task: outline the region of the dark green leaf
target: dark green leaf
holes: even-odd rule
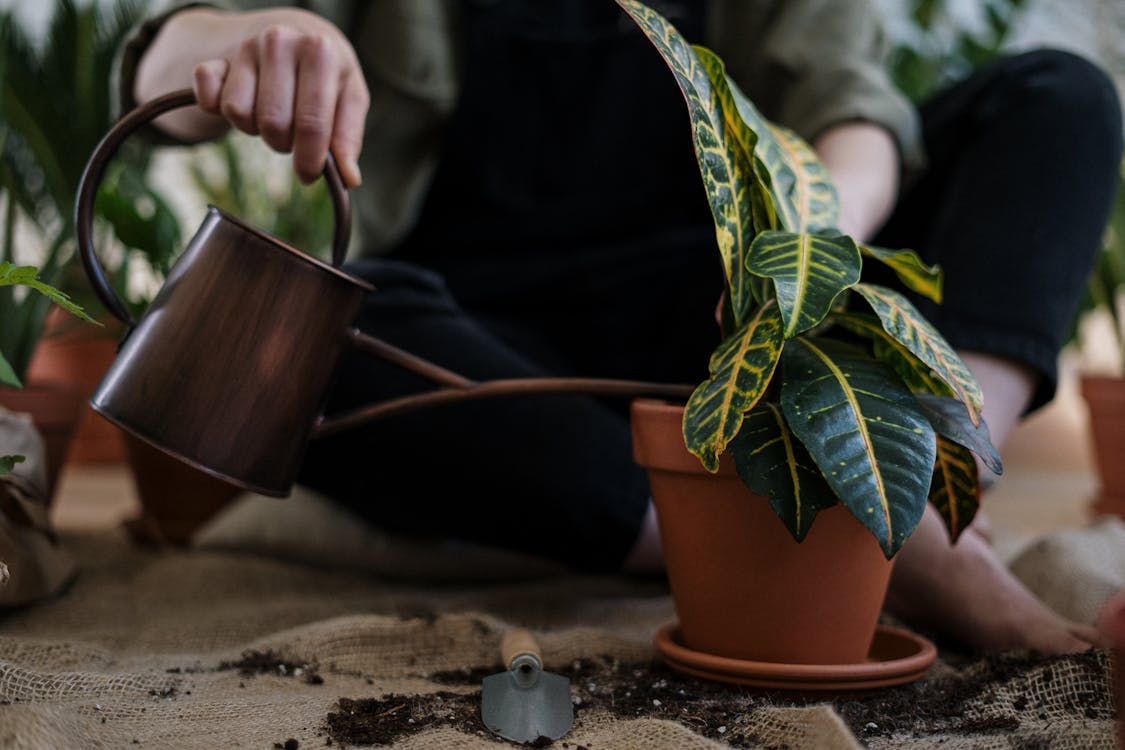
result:
[[[741,428],[744,414],[758,402],[769,383],[779,359],[782,344],[781,323],[776,304],[769,302],[758,309],[756,316],[749,320],[736,334],[725,339],[712,356],[710,367],[711,377],[696,388],[686,405],[684,417],[684,437],[688,449],[697,456],[708,470],[717,472],[720,455]]]
[[[24,462],[25,457],[21,455],[0,455],[0,475],[8,474],[12,472],[16,464]]]
[[[5,357],[0,352],[0,383],[12,387],[21,388],[22,384],[18,376]]]
[[[892,557],[915,528],[924,510],[935,459],[936,441],[934,430],[911,394],[889,368],[856,350],[828,341],[815,343],[804,336],[787,343],[782,356],[783,378],[780,400],[788,425],[806,447],[838,498],[878,539],[887,558]]]
[[[873,350],[876,358],[892,367],[911,391],[917,393],[921,392],[944,396],[953,396],[953,390],[934,374],[932,369],[886,331],[878,317],[869,314],[837,312],[832,315],[832,321],[849,330],[873,340]]]
[[[837,233],[832,235],[797,234],[783,231],[769,231],[759,234],[753,241],[747,259],[747,269],[753,273],[773,280],[784,323],[785,337],[790,338],[819,324],[832,308],[832,304],[843,291],[856,283],[860,279],[861,259],[857,245],[851,238]]]
[[[970,525],[979,507],[980,488],[976,462],[968,449],[954,442],[939,436],[937,443],[937,452],[929,499],[945,523],[953,541],[957,540],[962,532]]]
[[[836,229],[839,221],[839,208],[837,194],[828,172],[811,147],[793,132],[781,126],[771,125],[771,131],[780,151],[788,172],[793,175],[792,185],[784,194],[776,197],[782,227],[794,232],[811,233]]]
[[[863,283],[855,285],[854,290],[866,299],[880,319],[885,330],[895,339],[933,370],[935,374],[951,388],[955,397],[963,403],[974,424],[979,423],[983,397],[980,387],[970,370],[932,324],[927,321],[904,295],[885,287]]]
[[[860,244],[861,253],[879,261],[891,268],[906,286],[916,292],[938,303],[942,302],[943,272],[939,266],[926,265],[916,253],[907,249],[893,250],[870,245]]]
[[[755,171],[752,151],[748,151],[756,141],[756,136],[736,113],[729,112],[730,96],[725,87],[725,75],[715,76],[721,83],[717,92],[706,69],[693,49],[673,26],[659,14],[635,0],[618,0],[619,4],[653,44],[672,72],[686,100],[697,158],[716,227],[716,238],[724,262],[736,324],[741,325],[753,307],[754,297],[750,284],[752,280],[743,267],[742,256],[756,232],[753,211],[755,200],[751,195],[762,192],[761,180]]]
[[[991,441],[988,427],[983,420],[975,426],[968,417],[964,408],[957,399],[917,392],[915,396],[938,435],[948,439],[970,450],[981,458],[985,465],[996,474],[1003,474],[1001,459]]]
[[[758,230],[775,229],[813,233],[836,228],[839,220],[838,197],[829,174],[811,147],[792,131],[766,120],[749,99],[734,82],[730,80],[729,87],[740,117],[758,137],[755,153],[755,168],[771,196],[772,210],[777,216],[776,220],[758,224]]]
[[[754,492],[768,498],[772,507],[797,542],[803,541],[818,511],[836,505],[836,497],[803,445],[795,438],[786,425],[779,406],[772,403],[761,403],[746,416],[742,429],[731,443],[730,451],[737,470],[744,483]]]
[[[107,180],[99,191],[96,207],[100,216],[108,220],[117,238],[127,247],[141,251],[155,271],[161,274],[166,273],[179,248],[180,240],[180,230],[177,218],[162,196],[152,190],[141,180],[127,173],[116,180]]]

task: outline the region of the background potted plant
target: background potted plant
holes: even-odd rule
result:
[[[139,16],[142,4],[121,0],[113,5],[57,0],[41,38],[12,7],[0,11],[0,196],[3,200],[0,262],[38,266],[38,282],[59,288],[85,306],[89,288],[73,260],[72,206],[84,161],[111,123],[112,59],[125,33]],[[0,401],[14,408],[32,411],[48,443],[49,462],[57,469],[67,452],[65,438],[73,428],[55,425],[40,409],[47,408],[81,417],[84,429],[101,427],[91,441],[95,447],[117,440],[117,432],[81,404],[112,359],[119,327],[74,326],[68,315],[49,319],[51,299],[9,286],[0,289],[0,350],[5,351],[14,374],[29,385],[23,392],[0,391]],[[116,288],[137,306],[144,302],[130,283],[138,266],[162,274],[179,242],[179,222],[161,195],[144,181],[149,159],[143,148],[127,148],[114,163],[97,201],[98,231],[117,240],[108,259]]]
[[[861,281],[863,260],[887,264],[911,290],[940,301],[942,275],[911,252],[859,244],[836,229],[838,206],[834,188],[812,149],[791,132],[766,121],[726,75],[721,61],[707,49],[690,46],[664,18],[634,0],[618,0],[667,62],[687,101],[703,181],[712,209],[727,286],[722,315],[723,339],[710,360],[710,376],[683,406],[640,401],[632,409],[637,460],[648,468],[684,645],[704,653],[745,660],[826,664],[863,663],[873,638],[894,555],[918,523],[928,501],[935,504],[955,540],[976,513],[979,489],[973,452],[998,472],[1001,466],[980,417],[981,391],[966,366],[903,293]]]
[[[25,287],[28,293],[34,293],[52,302],[61,309],[85,321],[94,322],[84,311],[70,300],[65,293],[45,283],[38,278],[38,269],[33,266],[17,267],[6,261],[0,263],[0,288],[9,289],[18,286]],[[22,382],[4,354],[0,350],[0,383],[11,389],[22,389]],[[23,456],[16,454],[7,454],[0,445],[0,476],[13,472],[16,464],[24,460]],[[52,456],[48,455],[47,485],[44,489],[48,498],[53,489],[55,479],[57,475],[58,466],[51,466]],[[69,408],[68,402],[61,405],[63,409]]]

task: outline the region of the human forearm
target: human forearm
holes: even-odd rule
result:
[[[337,158],[346,183],[354,187],[360,181],[357,164],[369,96],[356,55],[343,33],[325,19],[301,9],[277,8],[241,13],[226,13],[208,8],[190,8],[168,18],[139,62],[134,85],[135,98],[141,103],[171,90],[192,87],[201,106],[176,111],[158,120],[158,125],[172,135],[190,142],[216,136],[231,125],[245,132],[261,136],[274,150],[293,153],[294,169],[305,182],[317,177],[329,147]]]
[[[839,225],[840,230],[860,241],[869,240],[888,218],[897,198],[900,165],[896,144],[890,133],[882,127],[866,122],[847,122],[832,127],[822,133],[812,144],[831,175],[839,194],[841,213]]]
[[[240,18],[211,8],[189,8],[168,17],[138,63],[133,83],[134,98],[140,104],[171,91],[192,87],[195,67],[205,60],[230,54],[242,40]],[[216,137],[230,126],[221,116],[205,112],[195,107],[177,110],[158,119],[159,127],[174,137],[190,142]]]

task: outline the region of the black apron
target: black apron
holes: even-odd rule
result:
[[[399,253],[439,264],[442,257],[531,261],[532,256],[579,253],[647,243],[670,229],[710,225],[711,220],[694,155],[687,109],[673,77],[654,47],[616,4],[607,0],[467,0],[463,3],[465,40],[461,98],[447,134],[446,148],[417,226]],[[689,0],[663,7],[691,42],[700,39],[703,23],[703,0]]]

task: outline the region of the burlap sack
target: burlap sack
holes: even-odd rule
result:
[[[752,692],[693,680],[656,663],[650,637],[676,614],[663,581],[559,575],[525,581],[422,583],[227,551],[137,548],[120,532],[66,536],[83,572],[64,596],[0,615],[0,747],[41,750],[68,748],[274,748],[294,740],[299,748],[362,746],[334,728],[330,717],[344,715],[342,700],[391,701],[375,721],[388,721],[417,706],[416,724],[403,723],[388,743],[400,748],[466,748],[511,747],[489,735],[479,722],[480,677],[499,670],[498,638],[510,626],[529,627],[538,635],[548,670],[571,675],[577,716],[573,731],[553,746],[596,750],[646,748],[856,748],[857,740],[876,748],[1000,747],[1113,748],[1113,716],[1105,654],[1053,659],[1021,658],[940,662],[922,682],[865,695],[804,698]]]
[[[1125,520],[1115,517],[1105,517],[1083,528],[1063,529],[1038,538],[1012,560],[1010,567],[1018,578],[1051,607],[1068,619],[1091,625],[1095,624],[1104,605],[1115,593],[1125,590]]]
[[[22,455],[24,459],[11,474],[0,476],[0,608],[22,605],[58,592],[72,579],[76,571],[74,563],[59,543],[51,527],[45,493],[45,451],[43,443],[29,415],[13,413],[0,406],[0,453],[7,455]]]

